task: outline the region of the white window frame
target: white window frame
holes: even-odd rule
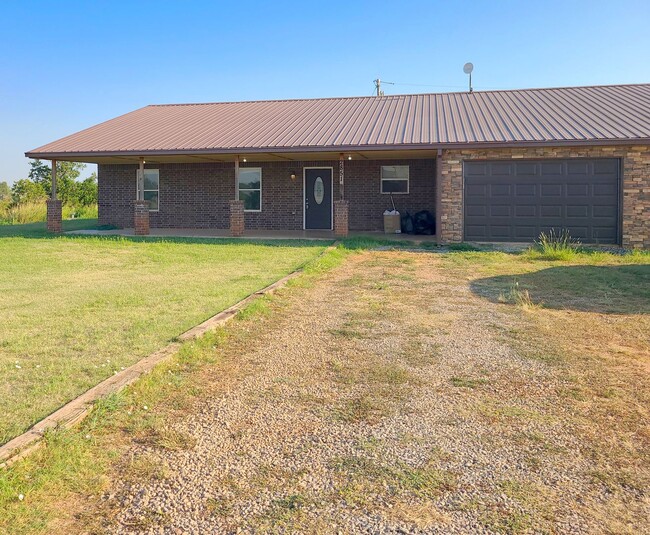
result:
[[[239,193],[241,191],[246,191],[250,192],[255,191],[259,191],[260,195],[259,196],[260,202],[259,209],[244,209],[245,212],[249,212],[256,213],[262,212],[262,198],[263,194],[262,189],[263,182],[262,171],[262,167],[240,167],[240,174],[242,170],[251,171],[259,170],[259,180],[260,184],[259,189],[257,188],[252,189],[246,188],[240,188],[239,183],[239,177],[237,183],[237,199],[240,200]]]
[[[382,164],[380,171],[380,193],[386,195],[405,195],[410,193],[410,165],[393,165],[383,166]],[[407,188],[405,192],[384,192],[384,181],[397,181],[395,180],[406,181],[407,185]],[[407,169],[407,178],[384,178],[383,175],[385,167],[403,167]]]
[[[154,189],[143,189],[142,194],[142,198],[144,201],[144,193],[154,191],[158,193],[158,208],[156,209],[149,208],[149,212],[159,212],[160,208],[161,201],[160,192],[160,174],[159,169],[145,169],[144,171],[145,173],[149,171],[155,171],[158,175],[158,188],[154,190]],[[138,168],[136,171],[136,191],[139,195],[140,191],[140,183],[139,179],[140,171]],[[144,188],[144,176],[142,182]]]

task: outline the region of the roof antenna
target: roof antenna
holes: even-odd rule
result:
[[[377,97],[384,96],[384,91],[381,90],[381,84],[382,82],[380,78],[373,80],[374,85],[375,83],[376,95]],[[394,83],[392,82],[388,82],[384,81],[384,84],[389,84],[394,85]]]
[[[381,91],[381,82],[380,78],[376,78],[378,79],[373,80],[374,85],[375,83],[376,95],[377,97],[382,96],[385,94],[383,93],[385,92]]]
[[[474,67],[472,63],[470,62],[469,62],[464,65],[463,70],[464,73],[469,75],[469,93],[473,93],[472,82],[472,72]]]

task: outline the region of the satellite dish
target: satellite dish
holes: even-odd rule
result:
[[[470,62],[469,62],[464,65],[463,70],[465,74],[471,74],[473,70],[474,65]]]

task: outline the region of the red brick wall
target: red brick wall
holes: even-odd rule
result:
[[[367,161],[356,160],[345,161],[345,197],[350,201],[349,212],[349,220],[350,230],[383,230],[383,212],[387,209],[392,209],[390,195],[380,194],[380,169],[382,165],[409,165],[409,194],[394,194],[393,199],[398,210],[402,213],[407,211],[413,214],[421,210],[435,211],[435,160],[431,159],[413,160]]]
[[[229,201],[234,198],[234,164],[230,163],[193,164],[147,164],[147,168],[160,169],[160,211],[150,213],[151,228],[216,228],[227,229],[229,225]],[[395,160],[385,161],[345,160],[345,198],[350,201],[349,222],[351,230],[383,230],[383,211],[391,207],[390,196],[380,194],[380,165],[410,165],[410,193],[406,195],[394,195],[395,204],[400,211],[408,210],[412,213],[424,209],[435,211],[435,160]],[[262,212],[245,212],[245,229],[296,230],[303,228],[303,167],[332,167],[334,172],[334,200],[339,199],[339,161],[305,161],[301,162],[270,162],[241,164],[241,167],[262,167]],[[100,165],[98,170],[99,186],[99,220],[101,225],[113,225],[119,227],[133,227],[133,201],[136,197],[136,165]],[[295,182],[290,179],[292,172],[297,176]]]

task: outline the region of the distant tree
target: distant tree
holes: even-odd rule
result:
[[[0,182],[0,202],[5,201],[11,197],[11,189],[6,181],[2,181],[4,182]]]
[[[38,202],[42,201],[48,197],[48,194],[42,185],[31,180],[27,179],[23,179],[16,181],[11,189],[11,195],[13,204],[20,204],[30,202]]]
[[[86,167],[85,164],[73,162],[57,162],[57,197],[66,204],[77,204],[77,181],[82,170]],[[37,159],[29,162],[31,168],[29,172],[29,179],[34,183],[40,185],[49,197],[51,193],[51,165],[38,159]]]
[[[97,204],[98,200],[98,192],[97,175],[93,172],[91,175],[82,181],[76,183],[76,199],[78,204],[82,206],[88,206]]]

